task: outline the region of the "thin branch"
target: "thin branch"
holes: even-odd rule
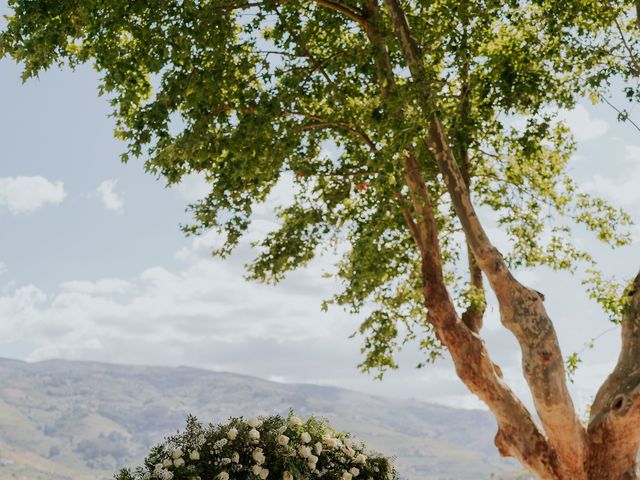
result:
[[[263,2],[239,2],[235,3],[230,3],[232,4],[214,6],[213,9],[216,10],[228,10],[243,9],[263,6]]]
[[[626,112],[620,110],[611,103],[607,98],[602,95],[598,94],[598,95],[602,101],[603,101],[608,105],[615,111],[618,113],[619,119],[629,122],[636,130],[640,131],[640,126],[635,123],[629,116]]]
[[[628,53],[630,57],[630,59],[633,64],[636,75],[640,75],[640,64],[637,59],[635,55],[627,41],[621,26],[618,20],[617,15],[614,21],[617,29],[619,33],[624,46]],[[610,3],[609,2],[609,7],[612,7]]]
[[[396,192],[396,196],[399,200],[401,204],[402,208],[402,214],[406,224],[421,254],[424,254],[426,251],[426,245],[420,233],[407,205],[407,201],[400,192]]]
[[[367,21],[361,11],[351,6],[338,1],[332,0],[315,0],[316,3],[321,6],[338,12],[344,15],[353,20],[359,24],[362,24]]]
[[[329,127],[347,130],[357,135],[369,148],[374,153],[378,151],[378,149],[375,143],[361,128],[342,122],[329,121],[319,116],[298,111],[286,111],[285,114],[296,115],[302,116],[316,122],[312,124],[303,125],[299,128],[302,130],[308,130],[318,128],[325,128]]]

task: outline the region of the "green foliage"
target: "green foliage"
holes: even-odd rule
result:
[[[242,480],[271,478],[289,480],[296,478],[318,479],[323,478],[349,480],[356,477],[366,480],[394,480],[398,477],[389,459],[370,453],[361,445],[356,445],[347,434],[334,432],[327,424],[312,417],[305,422],[291,414],[287,419],[277,416],[262,418],[232,418],[228,424],[203,426],[193,415],[188,417],[185,431],[168,438],[166,442],[153,448],[142,466],[133,471],[125,468],[116,476],[116,480],[183,480],[206,479],[227,480],[231,478]]]
[[[565,366],[567,377],[572,384],[574,381],[574,375],[582,361],[578,353],[573,351],[567,358],[565,362]]]
[[[117,136],[128,145],[123,160],[142,156],[147,170],[174,185],[190,172],[205,175],[211,193],[191,207],[194,221],[183,229],[190,235],[213,229],[220,232],[225,242],[215,253],[227,256],[250,226],[254,204],[264,201],[277,183],[292,178],[295,201],[279,209],[280,228],[256,244],[258,256],[249,268],[252,279],[277,282],[289,271],[306,264],[323,248],[341,241],[348,247],[335,272],[345,287],[332,301],[353,311],[368,314],[359,331],[364,337],[364,370],[395,368],[394,352],[406,342],[418,338],[429,359],[437,357],[440,347],[426,319],[423,305],[420,260],[402,214],[407,192],[400,155],[411,147],[434,199],[449,282],[459,304],[473,305],[476,300],[458,264],[467,248],[459,242],[459,225],[446,198],[430,152],[422,148],[427,118],[437,109],[462,167],[468,172],[475,201],[493,212],[511,245],[507,260],[515,267],[540,265],[574,271],[581,261],[596,270],[592,257],[571,242],[571,230],[580,225],[612,247],[628,244],[629,215],[579,190],[566,167],[576,145],[557,113],[573,106],[582,95],[604,98],[613,75],[633,75],[614,19],[633,5],[622,2],[618,11],[601,2],[542,0],[504,2],[500,0],[403,2],[415,38],[421,49],[432,91],[427,105],[418,101],[421,86],[411,81],[383,8],[377,23],[378,44],[350,19],[313,1],[148,0],[9,0],[13,12],[0,39],[0,53],[23,63],[25,80],[52,66],[91,62],[101,75],[100,91],[112,102]],[[632,21],[620,25],[633,49],[639,36]],[[388,55],[394,87],[380,71],[379,57]],[[629,99],[640,97],[634,86],[628,88]],[[359,9],[363,3],[351,0],[344,3]]]
[[[625,310],[630,303],[631,297],[625,294],[632,285],[630,280],[620,282],[613,278],[604,278],[600,272],[596,270],[587,270],[589,275],[583,282],[591,299],[597,302],[609,317],[610,321],[618,324],[622,321],[622,317]]]

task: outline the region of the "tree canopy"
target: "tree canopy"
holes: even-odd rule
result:
[[[112,104],[117,136],[128,145],[122,158],[143,157],[147,170],[173,184],[192,172],[205,176],[211,193],[191,207],[194,221],[183,229],[190,235],[218,229],[226,240],[216,254],[229,255],[251,223],[252,210],[280,182],[291,182],[295,201],[278,209],[279,227],[256,245],[257,257],[248,269],[255,280],[276,281],[338,242],[347,246],[336,270],[344,289],[332,301],[356,312],[372,310],[362,324],[364,370],[395,368],[394,351],[407,341],[416,340],[431,360],[447,348],[462,379],[495,412],[500,429],[496,442],[504,455],[512,455],[544,478],[620,478],[587,476],[585,466],[589,446],[566,389],[562,356],[540,295],[520,285],[510,274],[510,268],[540,266],[586,273],[591,295],[620,323],[630,310],[634,293],[620,297],[621,288],[601,278],[593,257],[571,241],[571,231],[582,227],[613,248],[630,243],[628,214],[581,190],[566,168],[576,144],[560,113],[581,99],[604,100],[615,82],[622,82],[631,102],[640,96],[634,82],[640,72],[634,54],[640,36],[632,2],[606,2],[541,0],[415,1],[385,0],[246,1],[222,0],[9,0],[13,12],[0,39],[0,53],[23,63],[25,80],[54,65],[92,63],[101,75],[100,90]],[[503,323],[517,336],[523,351],[523,365],[545,433],[502,381],[499,369],[491,362],[479,336],[485,305],[484,276],[499,299]],[[503,259],[485,234],[475,210],[491,213],[511,244]]]

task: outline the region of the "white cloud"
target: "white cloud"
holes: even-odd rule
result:
[[[153,266],[128,279],[106,278],[95,281],[75,280],[64,282],[56,290],[44,292],[33,285],[18,287],[13,285],[0,291],[0,350],[26,352],[23,356],[32,361],[54,357],[142,364],[198,366],[296,382],[308,382],[352,388],[373,393],[412,397],[458,406],[477,407],[482,405],[465,388],[457,377],[448,358],[419,372],[411,368],[425,358],[414,345],[407,345],[398,357],[402,370],[389,373],[382,383],[358,372],[360,338],[349,339],[349,335],[357,329],[362,318],[332,308],[328,314],[320,312],[320,301],[330,297],[338,286],[321,275],[330,268],[336,258],[326,257],[316,260],[275,287],[245,282],[243,266],[256,254],[247,247],[248,239],[257,238],[276,225],[266,216],[254,224],[238,250],[226,260],[211,258],[210,251],[221,240],[213,233],[195,238],[176,254],[176,266]],[[491,297],[483,334],[493,360],[503,368],[506,378],[525,402],[530,403],[521,372],[517,341],[500,324],[495,300]],[[542,274],[540,278],[524,271],[527,282],[545,284],[550,305],[555,298],[563,306],[567,296],[553,293],[560,290]],[[571,323],[558,321],[559,333],[566,338],[580,337]],[[273,193],[276,199],[286,201],[289,190],[283,187],[282,191]],[[587,378],[582,392],[594,391],[591,378]],[[595,328],[588,322],[583,331],[586,339]]]
[[[124,206],[124,199],[115,189],[118,180],[110,179],[102,182],[97,188],[97,192],[104,206],[107,210],[114,211],[118,213],[122,213]]]
[[[597,139],[606,133],[610,127],[607,122],[593,116],[592,111],[581,104],[577,104],[573,110],[561,110],[557,111],[557,118],[565,123],[570,129],[577,141],[587,141]],[[518,114],[508,117],[507,123],[517,130],[523,130],[526,126],[526,117]],[[544,111],[549,114],[554,114],[557,110],[547,109]]]
[[[0,206],[6,209],[13,214],[30,213],[42,207],[47,204],[58,204],[62,202],[66,195],[62,181],[52,182],[41,176],[18,176],[0,178]]]
[[[322,277],[322,272],[329,268],[334,258],[321,258],[275,287],[244,281],[243,265],[254,256],[245,243],[227,260],[212,259],[209,252],[217,240],[214,234],[194,239],[178,256],[179,267],[154,266],[143,271],[136,277],[126,280],[110,278],[94,281],[70,281],[62,283],[56,291],[46,293],[33,285],[0,291],[0,348],[19,348],[29,360],[37,360],[55,357],[164,365],[189,365],[267,377],[278,377],[291,381],[337,385],[372,392],[418,397],[435,401],[460,403],[460,398],[471,399],[467,405],[478,406],[456,379],[449,361],[429,368],[429,375],[411,369],[424,356],[408,346],[399,358],[405,368],[400,372],[392,372],[383,384],[357,371],[360,339],[348,339],[362,319],[335,308],[324,314],[319,307],[321,299],[330,297],[337,285]]]
[[[92,295],[97,295],[120,294],[127,293],[133,286],[130,282],[115,278],[106,278],[94,282],[86,281],[69,281],[61,284],[61,290],[65,292]]]
[[[293,174],[289,173],[286,173],[281,176],[279,181],[273,188],[263,203],[255,205],[254,210],[254,214],[263,216],[267,215],[272,216],[275,209],[282,206],[286,207],[293,202],[295,187]]]
[[[212,259],[209,253],[213,238],[196,238],[190,247],[183,251],[181,268],[169,269],[159,266],[146,269],[130,281],[112,278],[95,281],[70,281],[62,283],[58,291],[47,296],[34,286],[13,289],[0,298],[0,339],[28,339],[34,346],[30,358],[42,358],[52,354],[80,358],[99,358],[103,353],[131,361],[139,346],[151,348],[156,353],[146,361],[165,363],[169,357],[182,364],[190,358],[193,364],[205,365],[215,362],[228,369],[247,370],[225,362],[238,360],[234,351],[229,351],[227,360],[204,346],[221,344],[244,351],[250,345],[266,342],[260,349],[274,348],[282,342],[289,344],[284,351],[312,340],[324,338],[329,350],[334,336],[341,335],[345,344],[356,320],[340,324],[347,316],[338,312],[332,316],[321,313],[318,295],[330,296],[331,288],[321,277],[318,266],[296,273],[281,286],[275,287],[246,282],[243,278],[243,265],[251,256],[245,245],[232,259],[224,261]],[[352,346],[354,357],[353,366],[357,360],[357,347]],[[192,351],[192,346],[202,344],[202,350]]]
[[[7,272],[7,268],[5,263],[1,261],[0,262],[0,275],[1,275]]]
[[[211,187],[203,174],[189,174],[184,176],[183,175],[181,182],[174,187],[186,201],[193,202],[201,199],[207,195],[210,191]]]
[[[638,201],[640,201],[640,147],[628,144],[625,148],[625,153],[623,165],[607,170],[616,174],[612,176],[608,176],[598,173],[594,175],[591,181],[585,182],[584,188],[588,190],[609,198],[621,205],[626,206],[637,206]]]
[[[361,360],[358,350],[361,339],[348,339],[362,319],[332,308],[328,314],[320,312],[320,300],[331,296],[338,286],[322,276],[335,259],[319,258],[275,287],[245,281],[243,266],[254,254],[245,243],[227,260],[211,258],[210,250],[219,240],[213,233],[193,240],[177,254],[178,267],[154,266],[127,280],[108,278],[95,281],[67,281],[54,292],[45,292],[34,286],[12,287],[0,292],[0,349],[27,351],[26,359],[38,360],[56,357],[141,364],[188,365],[282,379],[293,382],[308,382],[341,386],[374,393],[420,398],[456,406],[481,407],[480,403],[465,388],[456,376],[449,357],[419,372],[411,368],[425,358],[413,345],[407,345],[398,358],[403,369],[389,374],[382,383],[356,371],[356,366]],[[493,360],[503,368],[507,382],[529,404],[526,386],[521,376],[519,349],[513,336],[500,325],[495,299],[491,297],[483,334]],[[579,386],[579,403],[594,389],[594,380],[585,377]],[[558,320],[560,337],[575,338],[575,325]],[[549,291],[548,300],[563,303],[566,296],[552,294],[558,289],[553,285],[544,285]],[[600,356],[593,361],[603,365],[603,372],[609,364]],[[594,327],[589,323],[583,336],[587,339]],[[556,302],[550,313],[561,319]],[[529,274],[528,282],[547,281]],[[615,347],[602,353],[616,352]]]
[[[581,141],[593,140],[605,134],[609,129],[609,124],[601,119],[594,117],[589,109],[579,103],[573,110],[562,110],[559,114],[559,118],[565,121],[573,133],[576,140]]]

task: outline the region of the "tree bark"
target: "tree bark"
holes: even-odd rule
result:
[[[640,445],[640,272],[628,289],[629,302],[625,309],[621,323],[622,348],[616,366],[599,390],[592,405],[588,429],[590,446],[590,454],[587,462],[592,480],[637,479],[637,456]]]

